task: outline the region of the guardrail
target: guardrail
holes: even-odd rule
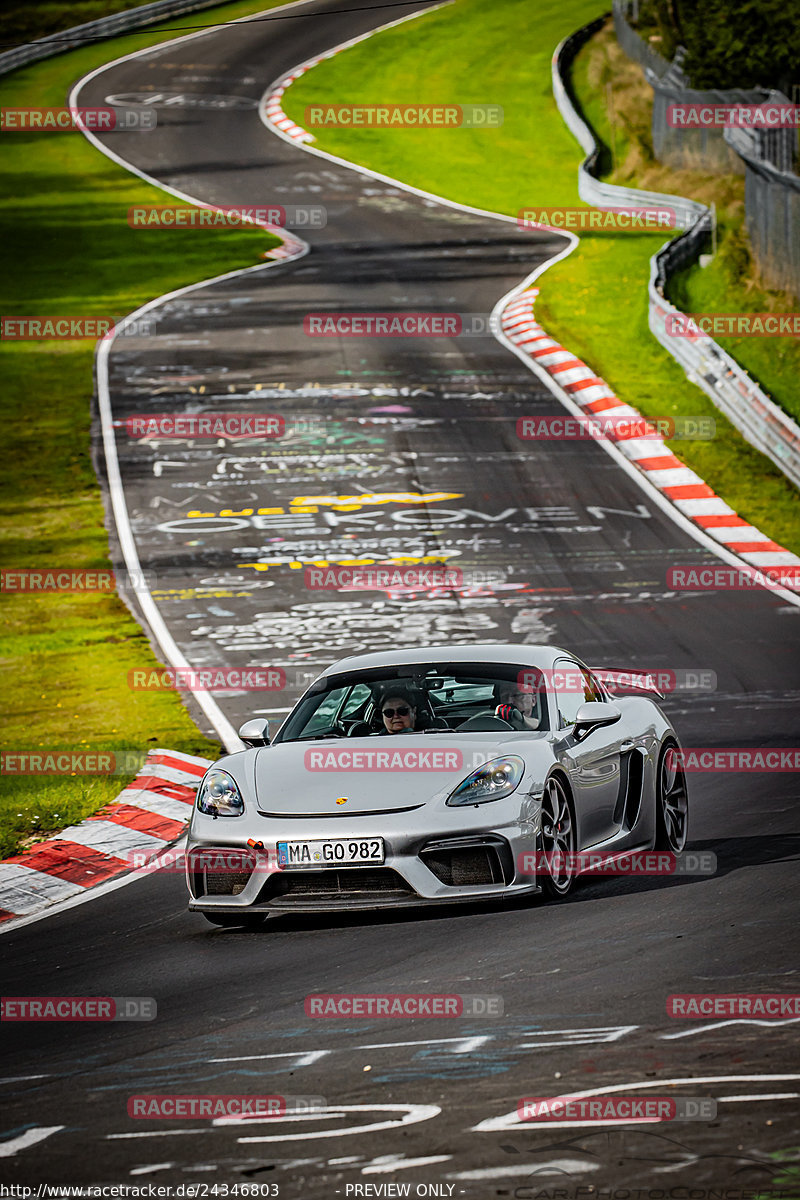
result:
[[[612,185],[599,180],[595,176],[600,150],[592,131],[578,112],[578,106],[565,75],[566,70],[578,51],[605,22],[605,18],[598,18],[562,41],[555,51],[552,61],[552,86],[559,112],[587,156],[578,169],[578,191],[582,201],[600,208],[635,207],[668,208],[675,212],[677,229],[689,229],[708,212],[707,206],[683,197]]]
[[[800,487],[800,428],[718,344],[704,334],[694,338],[670,336],[666,329],[667,318],[681,313],[663,294],[670,275],[699,256],[713,229],[714,214],[703,205],[689,199],[603,183],[592,176],[601,150],[591,129],[583,119],[565,74],[579,49],[605,21],[598,18],[560,43],[552,58],[552,86],[559,112],[587,156],[579,167],[578,188],[582,200],[599,208],[632,207],[671,207],[676,213],[676,225],[687,232],[662,246],[651,259],[648,314],[649,327],[655,338],[681,364],[690,380],[699,386],[751,444],[766,455],[796,486]]]
[[[663,281],[679,267],[681,259],[685,262],[696,256],[702,243],[706,241],[710,232],[710,222],[701,220],[695,230],[668,244],[652,258],[649,285],[648,324],[655,338],[683,367],[689,379],[700,387],[748,441],[771,459],[796,486],[800,488],[800,428],[758,385],[729,354],[707,335],[676,337],[667,332],[667,320],[681,312],[663,296]],[[697,241],[687,254],[681,242],[696,235]]]
[[[0,76],[30,63],[83,46],[94,40],[100,41],[119,34],[131,31],[167,18],[219,5],[220,0],[158,0],[156,2],[88,22],[16,47],[0,54]]]

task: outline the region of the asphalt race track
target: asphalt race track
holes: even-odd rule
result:
[[[158,307],[152,336],[117,338],[110,359],[111,397],[123,480],[138,552],[171,633],[192,667],[280,667],[288,681],[278,692],[216,696],[233,727],[254,712],[280,718],[311,677],[334,658],[364,649],[451,641],[549,642],[571,648],[589,664],[714,671],[717,690],[677,692],[663,704],[687,746],[792,746],[797,736],[799,608],[768,592],[673,593],[665,585],[669,565],[712,561],[597,444],[586,442],[519,442],[514,427],[519,416],[560,413],[559,404],[518,359],[490,335],[452,338],[311,338],[302,329],[308,312],[408,311],[482,314],[565,243],[435,202],[306,153],[269,133],[259,118],[257,103],[272,80],[302,61],[386,21],[388,12],[326,0],[297,9],[314,18],[228,26],[111,66],[81,88],[81,105],[153,100],[159,121],[156,131],[105,135],[108,147],[143,172],[208,204],[324,204],[328,224],[304,233],[310,254],[195,289]],[[690,848],[717,854],[716,876],[583,882],[572,899],[373,916],[280,917],[259,932],[215,929],[188,912],[180,874],[151,875],[3,936],[5,994],[155,996],[159,1017],[150,1022],[16,1025],[8,1041],[1,1085],[6,1109],[0,1178],[9,1183],[275,1184],[286,1198],[380,1195],[352,1187],[403,1182],[437,1196],[553,1196],[553,1189],[700,1189],[769,1190],[778,1171],[770,1155],[797,1144],[797,1021],[675,1021],[666,1016],[667,995],[688,992],[789,992],[797,988],[797,777],[775,773],[691,775]],[[532,1129],[513,1120],[519,1098],[625,1087],[718,1101],[715,1120],[636,1126]],[[304,586],[303,561],[396,554],[437,556],[494,582],[453,594],[310,591]],[[325,992],[462,993],[502,996],[504,1016],[484,1019],[312,1020],[303,1013],[307,993]],[[324,1096],[327,1112],[281,1122],[132,1121],[125,1108],[130,1095],[166,1093]],[[272,445],[137,441],[124,434],[129,415],[203,410],[280,413],[289,432]],[[407,494],[442,495],[424,505],[406,500]]]

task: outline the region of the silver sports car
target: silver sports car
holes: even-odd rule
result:
[[[483,644],[418,648],[360,655],[337,661],[310,685],[271,741],[266,720],[249,720],[238,732],[248,748],[220,759],[201,780],[189,829],[186,859],[190,906],[216,925],[255,925],[274,913],[363,909],[484,900],[543,892],[554,898],[565,897],[582,871],[638,851],[681,852],[687,839],[688,799],[677,734],[648,692],[660,695],[648,675],[590,670],[573,655],[551,646]]]

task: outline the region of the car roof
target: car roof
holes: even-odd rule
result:
[[[550,668],[556,660],[565,656],[575,660],[574,655],[556,646],[506,643],[475,643],[466,645],[441,645],[414,647],[398,650],[387,650],[351,656],[339,660],[323,671],[323,676],[350,671],[417,663],[437,665],[444,661],[451,662],[499,663]]]

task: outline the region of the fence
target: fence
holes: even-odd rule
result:
[[[742,105],[791,103],[787,97],[778,92],[761,88],[699,91],[692,89],[682,66],[686,55],[685,47],[678,47],[673,63],[669,63],[648,45],[627,22],[627,0],[614,0],[614,24],[617,40],[624,53],[643,67],[645,76],[653,89],[652,139],[656,158],[672,167],[745,173],[745,167],[721,126],[714,128],[684,128],[671,126],[668,121],[668,111],[671,105]],[[799,146],[797,128],[785,128],[757,131],[758,157],[783,171],[793,171]]]
[[[651,258],[648,313],[649,328],[658,341],[683,367],[691,381],[698,384],[751,444],[768,456],[796,486],[800,487],[800,428],[758,386],[727,353],[705,334],[695,338],[670,336],[666,328],[667,318],[679,312],[663,295],[667,280],[675,271],[695,260],[705,247],[712,229],[713,215],[701,204],[673,196],[656,196],[660,204],[671,206],[685,218],[679,224],[687,231],[664,246]],[[656,194],[602,183],[588,173],[597,161],[599,147],[591,130],[580,115],[566,79],[569,67],[578,50],[599,26],[597,20],[566,39],[557,48],[552,61],[553,90],[559,112],[587,155],[579,170],[579,191],[582,199],[599,207],[652,206]]]
[[[628,5],[624,0],[613,0],[613,15],[616,38],[621,48],[626,55],[654,74],[656,78],[662,78],[670,69],[672,64],[640,37],[628,23],[626,17]]]
[[[101,40],[176,16],[212,7],[220,0],[158,0],[153,3],[85,23],[22,45],[0,54],[0,75],[5,74],[22,66],[66,51],[84,46],[95,40]]]
[[[745,163],[745,222],[753,253],[765,282],[770,286],[800,295],[800,177],[785,170],[781,170],[762,157],[763,145],[761,139],[742,129],[726,130],[726,140]]]

